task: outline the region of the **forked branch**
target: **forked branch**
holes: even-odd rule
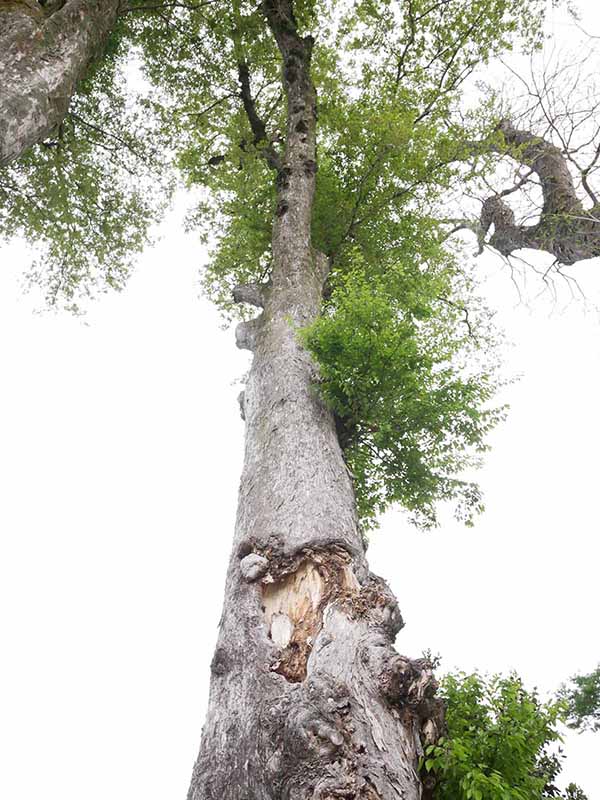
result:
[[[507,146],[505,151],[495,144],[494,149],[507,154],[537,175],[543,193],[543,204],[539,221],[533,225],[516,224],[514,213],[502,197],[508,192],[502,192],[486,199],[483,204],[480,220],[484,235],[494,228],[488,243],[506,257],[520,248],[543,250],[553,254],[559,263],[568,265],[600,255],[600,206],[596,204],[587,210],[578,196],[574,181],[569,168],[568,157],[553,143],[526,130],[517,129],[509,120],[503,120],[499,126]]]

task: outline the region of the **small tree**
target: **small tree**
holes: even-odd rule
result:
[[[570,784],[563,794],[553,783],[561,770],[562,752],[554,746],[561,740],[557,726],[564,716],[564,704],[559,701],[543,704],[535,692],[528,692],[517,675],[485,677],[480,675],[448,674],[442,681],[440,691],[445,703],[446,734],[426,748],[421,766],[428,791],[438,800],[527,800],[535,798],[562,798],[566,800],[585,800],[585,796],[576,785]]]

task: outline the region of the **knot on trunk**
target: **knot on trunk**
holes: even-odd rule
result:
[[[218,647],[215,652],[211,664],[211,671],[214,676],[223,676],[227,674],[231,667],[231,661],[225,649],[221,647]]]
[[[315,251],[313,258],[314,260],[315,269],[320,280],[322,286],[324,285],[328,277],[330,269],[330,264],[329,257],[320,251]]]
[[[408,708],[420,717],[426,716],[429,709],[429,703],[435,696],[438,686],[428,661],[424,659],[412,660],[394,653],[386,662],[380,675],[380,689],[389,702]]]
[[[269,563],[267,558],[256,553],[251,553],[240,560],[240,570],[244,579],[248,582],[253,582],[264,576],[267,571]]]
[[[290,179],[293,174],[293,169],[289,165],[285,165],[278,171],[276,179],[276,187],[279,192],[283,192],[289,188]]]
[[[330,709],[321,708],[311,703],[302,707],[293,721],[298,739],[305,751],[318,753],[323,756],[331,756],[344,743],[344,736],[341,730],[341,725],[336,725],[335,716]]]
[[[343,599],[342,608],[347,609],[350,615],[356,618],[365,618],[372,625],[383,632],[388,640],[393,641],[398,632],[404,627],[404,622],[396,599],[388,585],[383,579],[370,572],[359,593]]]
[[[289,692],[279,698],[277,703],[270,708],[267,718],[262,720],[271,737],[284,744],[288,757],[301,758],[316,752],[322,755],[330,755],[344,743],[344,719],[348,716],[350,709],[350,700],[347,688],[336,683],[326,676],[313,676],[304,684],[296,686]]]
[[[363,798],[357,787],[357,777],[353,760],[350,727],[351,710],[348,689],[328,677],[322,676],[296,686],[278,699],[262,717],[263,732],[273,752],[267,763],[274,797],[304,797],[323,800],[346,797]]]
[[[245,421],[246,417],[245,412],[245,391],[241,391],[238,395],[238,398],[237,398],[240,411],[241,420]]]
[[[353,798],[357,800],[379,800],[383,795],[377,789],[378,779],[373,769],[374,763],[367,754],[371,744],[360,722],[364,720],[364,697],[357,704],[348,686],[329,675],[321,673],[311,676],[308,681],[297,688],[292,696],[278,704],[276,715],[271,720],[271,731],[280,755],[275,761],[278,769],[277,780],[278,797],[308,797],[314,800],[332,800],[340,798]],[[382,767],[382,762],[376,761],[376,772]],[[393,776],[393,768],[388,764],[387,768]]]
[[[234,288],[232,293],[234,302],[240,304],[247,304],[261,308],[265,308],[266,296],[269,285],[268,283],[249,283],[239,285]]]
[[[420,738],[424,747],[437,743],[444,732],[445,728],[445,706],[444,701],[439,698],[432,698],[425,708],[426,712],[422,719]]]
[[[252,320],[240,322],[236,327],[235,334],[236,344],[239,349],[245,349],[251,351],[255,351],[257,338],[259,333],[262,321],[262,314],[260,316]]]

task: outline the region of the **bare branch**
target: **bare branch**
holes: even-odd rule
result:
[[[480,218],[482,229],[486,234],[493,225],[494,231],[488,243],[506,257],[522,247],[547,251],[555,256],[559,263],[567,265],[600,255],[600,210],[595,202],[592,209],[586,210],[578,196],[568,164],[570,159],[553,143],[528,131],[515,128],[509,120],[503,120],[499,126],[507,145],[506,154],[525,166],[539,178],[543,196],[543,205],[539,222],[532,225],[516,224],[514,213],[502,198],[513,191],[515,187],[496,194],[484,201]],[[494,144],[493,149],[502,153],[502,148]],[[595,200],[593,191],[590,196]],[[587,180],[587,174],[581,180]]]

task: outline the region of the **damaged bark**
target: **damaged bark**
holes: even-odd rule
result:
[[[328,263],[326,257],[313,249],[310,230],[316,171],[316,95],[310,78],[311,38],[298,35],[290,0],[266,0],[262,8],[281,53],[288,112],[286,145],[276,177],[277,201],[272,240],[273,260],[270,285],[236,288],[235,299],[264,309],[258,318],[237,327],[237,344],[251,348],[254,358],[240,406],[246,422],[246,447],[235,532],[216,653],[213,660],[209,707],[197,761],[194,767],[188,800],[331,800],[342,797],[387,800],[417,800],[422,794],[416,764],[422,751],[421,736],[435,737],[441,714],[433,677],[426,663],[399,657],[392,644],[403,623],[395,598],[384,581],[369,572],[356,514],[352,481],[342,455],[333,417],[315,392],[316,367],[297,339],[297,331],[319,316]]]
[[[18,157],[31,146],[42,141],[58,129],[68,110],[70,101],[92,60],[100,54],[116,21],[121,0],[68,0],[43,6],[32,0],[0,0],[0,145],[0,166],[4,166]]]
[[[586,209],[578,196],[566,158],[557,146],[527,131],[519,130],[505,119],[498,126],[510,148],[509,155],[520,163],[530,168],[539,178],[543,194],[543,205],[539,222],[533,225],[516,225],[514,213],[504,200],[502,193],[491,197],[484,202],[480,219],[483,237],[494,226],[494,231],[488,243],[506,257],[518,249],[527,248],[550,252],[560,264],[571,265],[579,261],[600,255],[600,206],[595,200],[592,208]]]

